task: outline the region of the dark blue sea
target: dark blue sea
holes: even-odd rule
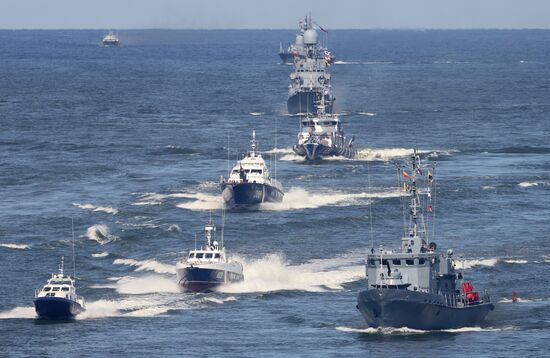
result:
[[[301,161],[291,151],[299,129],[298,118],[286,115],[286,96],[291,66],[278,63],[279,42],[291,42],[295,31],[120,31],[122,48],[101,48],[102,31],[0,31],[0,356],[60,357],[151,356],[374,356],[379,357],[464,356],[532,357],[549,356],[550,310],[550,31],[330,31],[327,43],[338,62],[330,68],[337,104],[347,136],[355,136],[359,160],[333,160],[312,164]],[[376,246],[398,247],[404,226],[395,163],[406,158],[417,147],[424,158],[437,162],[437,220],[433,239],[443,251],[451,247],[457,256],[464,255],[465,274],[477,289],[488,289],[496,305],[483,326],[444,331],[368,328],[355,307],[358,292],[366,286],[363,263],[372,235]],[[252,130],[256,130],[261,151],[286,191],[285,202],[251,211],[227,211],[225,223],[225,245],[234,258],[243,262],[246,281],[212,294],[185,294],[177,291],[174,264],[194,246],[194,235],[201,232],[210,214],[220,225],[222,204],[218,182],[231,164],[248,148]],[[62,255],[72,270],[71,217],[74,221],[78,292],[88,300],[88,311],[73,322],[52,324],[34,320],[33,294],[55,270]],[[520,302],[511,303],[512,292],[516,291]]]

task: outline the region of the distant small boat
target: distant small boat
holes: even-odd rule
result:
[[[105,35],[102,41],[103,46],[107,47],[112,46],[118,46],[120,45],[120,41],[118,35],[111,31],[106,35]]]
[[[76,294],[75,282],[75,278],[64,274],[64,263],[62,258],[58,273],[51,276],[43,287],[35,292],[34,304],[36,313],[40,319],[50,319],[54,320],[61,319],[71,319],[86,310],[84,299]]]
[[[224,245],[223,234],[223,230],[220,244],[215,237],[216,228],[211,217],[205,229],[206,246],[198,249],[191,250],[187,258],[182,258],[176,265],[177,281],[182,290],[188,292],[210,292],[220,285],[232,282],[238,282],[244,280],[242,264],[227,257]]]

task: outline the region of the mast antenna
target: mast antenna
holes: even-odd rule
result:
[[[222,208],[222,219],[221,236],[221,247],[223,250],[224,246],[224,238],[225,220],[225,208]]]
[[[76,271],[75,266],[76,268],[75,261],[75,244],[74,225],[74,217],[71,217],[71,221],[72,237],[72,246],[73,264],[73,278],[76,278]]]

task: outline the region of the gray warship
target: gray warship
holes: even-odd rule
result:
[[[434,215],[435,211],[431,203],[431,194],[434,184],[434,167],[429,164],[422,165],[415,149],[411,162],[399,168],[399,178],[403,177],[403,190],[410,194],[409,217],[409,224],[401,241],[401,249],[396,251],[386,251],[381,246],[377,253],[371,243],[371,253],[366,257],[367,288],[359,293],[357,307],[370,327],[404,327],[423,330],[436,330],[478,326],[494,307],[486,290],[482,295],[475,291],[471,283],[465,280],[461,270],[456,268],[451,248],[444,254],[437,252],[437,245],[433,242],[428,243],[428,226],[429,214],[424,219],[423,208],[424,204],[428,213]],[[428,184],[427,190],[420,195],[416,180],[420,178],[425,178]]]
[[[330,156],[340,156],[352,159],[357,159],[357,151],[353,146],[354,138],[348,139],[345,137],[341,122],[338,115],[325,113],[325,107],[324,100],[322,97],[317,106],[317,115],[308,115],[300,119],[300,130],[297,144],[293,146],[293,151],[298,155],[306,158],[311,161]]]
[[[335,99],[332,92],[331,79],[331,75],[326,71],[333,59],[332,55],[320,44],[317,31],[313,27],[311,17],[307,17],[303,35],[297,36],[297,42],[300,41],[302,50],[296,52],[296,56],[294,56],[294,71],[290,75],[291,83],[288,89],[287,108],[289,114],[317,114],[317,108],[316,104],[323,98],[325,103],[325,112],[332,113],[334,103]]]

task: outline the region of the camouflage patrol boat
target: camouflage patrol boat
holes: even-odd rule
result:
[[[424,330],[435,330],[477,326],[482,323],[487,314],[494,308],[487,291],[481,294],[475,291],[471,283],[464,280],[461,270],[456,269],[452,249],[443,254],[437,251],[437,245],[433,242],[428,243],[429,215],[424,216],[423,211],[425,206],[427,214],[435,214],[431,201],[432,187],[434,183],[433,168],[429,165],[421,165],[420,159],[415,150],[410,163],[399,168],[400,175],[403,179],[403,190],[410,194],[410,212],[409,225],[401,241],[401,248],[395,252],[382,249],[374,251],[374,244],[366,258],[367,288],[359,293],[357,307],[370,327],[405,327]],[[421,196],[416,183],[424,177],[428,181],[427,190]]]
[[[345,137],[341,122],[337,114],[325,114],[325,107],[322,97],[320,102],[317,106],[318,110],[316,115],[311,115],[301,118],[300,123],[300,131],[298,135],[298,143],[293,147],[293,151],[298,155],[303,157],[307,160],[313,161],[324,157],[339,156],[351,159],[356,159],[357,155],[357,151],[353,146],[354,138],[348,139]]]

